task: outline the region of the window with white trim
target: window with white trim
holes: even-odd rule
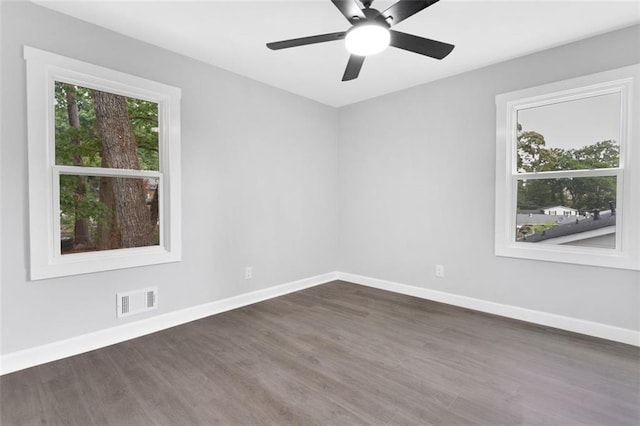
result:
[[[501,256],[628,269],[640,269],[640,147],[638,141],[638,117],[640,64],[600,73],[496,96],[497,116],[496,162],[496,226],[495,254]]]
[[[32,280],[178,261],[181,257],[180,206],[180,89],[156,82],[25,46],[24,55],[27,65],[30,243],[30,276]]]

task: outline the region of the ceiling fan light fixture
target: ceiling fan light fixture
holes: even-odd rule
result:
[[[369,23],[353,26],[347,33],[345,37],[345,45],[347,50],[353,55],[364,56],[372,55],[382,51],[390,44],[390,32],[387,28],[379,24],[374,24]]]

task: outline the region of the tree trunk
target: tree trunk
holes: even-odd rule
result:
[[[87,217],[82,217],[76,208],[74,214],[75,218],[74,223],[74,247],[87,247],[91,245],[88,223]],[[69,125],[75,129],[80,129],[80,124],[75,86],[67,85],[66,95],[68,119]],[[86,182],[84,176],[80,175],[76,177],[77,181],[75,195],[75,202],[76,206],[82,202],[86,194]],[[73,162],[74,166],[84,166],[81,155],[77,153],[73,157]],[[80,140],[74,136],[70,142],[76,147],[80,146]]]
[[[110,213],[102,217],[98,222],[96,241],[96,245],[99,250],[117,249],[122,247],[121,235],[116,216],[116,205],[114,195],[112,178],[104,177],[100,177],[99,201],[108,208]],[[101,164],[104,168],[104,159]]]
[[[109,93],[93,90],[92,93],[96,115],[96,122],[102,138],[102,167],[139,170],[136,141],[130,123],[125,97]],[[111,186],[113,196],[115,219],[118,228],[121,241],[121,248],[136,247],[153,245],[153,229],[151,222],[150,213],[146,201],[143,179],[135,178],[105,178],[106,184]],[[110,235],[115,236],[113,230]],[[101,197],[103,188],[101,184]]]
[[[158,223],[159,217],[159,184],[157,185],[154,191],[153,197],[151,201],[150,212],[150,216],[152,226],[155,228]]]

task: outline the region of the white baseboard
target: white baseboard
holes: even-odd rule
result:
[[[164,314],[79,336],[3,355],[0,359],[0,375],[6,374],[27,368],[97,349],[152,333],[220,313],[332,281],[337,279],[337,272],[332,272],[275,286],[268,288]]]
[[[220,313],[336,280],[340,280],[462,307],[592,336],[636,346],[640,346],[640,333],[634,330],[621,328],[599,323],[478,299],[343,272],[332,272],[208,303],[95,332],[3,355],[0,359],[0,376],[5,374],[101,348]]]
[[[631,329],[627,329],[580,319],[493,302],[404,284],[347,273],[337,272],[337,279],[371,287],[439,302],[506,317],[596,337],[637,346],[640,346],[640,332]]]

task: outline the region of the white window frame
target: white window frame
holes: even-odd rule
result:
[[[180,105],[181,89],[30,47],[24,46],[27,74],[29,191],[30,278],[34,280],[180,261],[181,257],[181,201],[180,140]],[[55,164],[55,130],[54,107],[55,97],[54,86],[56,81],[63,82],[157,103],[159,124],[159,171],[148,171],[89,167],[61,166]],[[156,246],[129,248],[61,255],[60,246],[60,228],[59,177],[63,174],[121,177],[146,177],[159,179],[160,203],[159,208],[160,244]]]
[[[496,138],[495,255],[500,256],[635,270],[640,270],[640,142],[638,138],[640,134],[638,114],[640,110],[640,64],[507,93],[496,96]],[[517,181],[524,176],[516,170],[517,146],[517,116],[519,110],[566,101],[580,99],[609,93],[621,93],[620,163],[618,168],[585,170],[576,170],[527,173],[527,179],[541,179],[598,176],[617,176],[617,202],[616,245],[614,249],[520,242],[516,241],[516,215]]]

